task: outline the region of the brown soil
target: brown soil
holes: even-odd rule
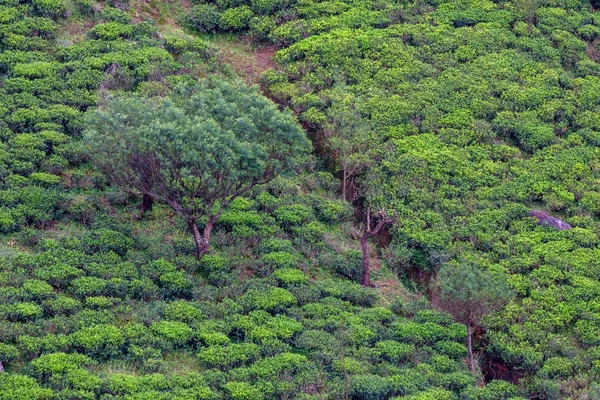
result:
[[[600,43],[600,38],[596,38],[592,41],[590,41],[586,42],[586,52],[589,58],[596,62],[600,62],[600,54],[598,51],[597,47]]]
[[[156,21],[160,25],[168,25],[176,28],[180,28],[179,24],[175,18],[177,13],[172,13],[168,15],[163,15],[163,13],[158,7],[154,1],[142,0],[131,0],[130,5],[134,13],[131,20],[136,23],[149,19]],[[191,8],[191,0],[179,0],[173,8],[189,12]],[[174,2],[167,2],[171,6]]]
[[[488,382],[492,380],[504,380],[509,382],[513,384],[518,384],[518,381],[523,377],[522,373],[517,372],[508,366],[502,359],[494,357],[488,357],[490,358],[483,359],[480,363],[480,367],[483,374],[485,382]]]
[[[248,83],[253,84],[257,84],[262,73],[277,66],[273,60],[273,56],[278,49],[275,45],[252,45],[247,43],[243,43],[239,46],[225,45],[220,46],[220,53],[219,57],[221,62],[229,65]]]

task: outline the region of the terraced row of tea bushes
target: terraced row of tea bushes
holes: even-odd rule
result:
[[[366,28],[387,26],[396,19],[396,14],[400,7],[392,2],[382,1],[307,1],[255,0],[250,1],[242,0],[219,0],[212,2],[200,2],[192,7],[189,17],[189,23],[192,28],[201,33],[227,32],[248,33],[257,40],[267,40],[280,45],[289,45],[309,36],[342,28]]]

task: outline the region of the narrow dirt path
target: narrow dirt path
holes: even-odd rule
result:
[[[233,38],[225,36],[221,37],[217,36],[212,42],[220,50],[219,59],[223,63],[231,66],[237,74],[241,77],[249,84],[257,84],[262,73],[277,66],[273,60],[273,57],[278,49],[276,45],[264,45],[252,43],[250,41],[238,38]]]

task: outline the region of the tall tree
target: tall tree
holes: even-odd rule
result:
[[[237,83],[231,83],[218,79],[209,79],[193,85],[178,86],[169,97],[147,99],[137,95],[126,97],[111,97],[97,109],[88,113],[85,136],[93,163],[104,172],[113,184],[125,190],[133,189],[155,201],[166,204],[179,216],[184,219],[193,236],[196,247],[196,254],[199,259],[209,251],[209,239],[213,227],[224,210],[233,199],[250,191],[253,187],[269,182],[283,171],[293,168],[311,149],[310,143],[290,112],[283,112],[256,90]],[[204,221],[203,233],[197,228],[200,220]]]
[[[438,274],[437,283],[440,293],[440,307],[451,314],[458,322],[466,325],[467,333],[468,365],[470,370],[474,372],[474,361],[472,341],[473,328],[480,323],[483,316],[501,308],[512,298],[513,294],[507,283],[506,274],[499,272],[492,272],[470,262],[463,263],[450,263],[443,265]]]
[[[336,162],[337,169],[342,175],[342,198],[347,201],[347,190],[354,177],[370,165],[373,161],[369,151],[375,144],[375,136],[369,130],[365,121],[361,116],[357,106],[357,98],[344,92],[339,87],[332,94],[332,103],[327,112],[327,123],[325,127],[326,147],[328,152]]]
[[[540,0],[515,0],[515,6],[522,14],[525,21],[528,25],[529,34],[533,33],[533,30],[535,23],[536,12],[539,6]]]

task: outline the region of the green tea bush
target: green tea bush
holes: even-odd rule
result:
[[[285,205],[278,208],[274,211],[274,214],[277,219],[282,225],[287,227],[290,226],[299,225],[307,221],[312,218],[312,209],[307,206],[300,204],[296,204],[294,205]]]
[[[51,315],[69,315],[75,313],[81,309],[81,302],[74,298],[61,295],[59,295],[52,299],[44,301],[43,306],[45,311]]]
[[[358,250],[349,250],[339,253],[334,253],[326,252],[321,256],[319,260],[323,267],[332,271],[342,276],[350,279],[354,281],[359,281],[362,274],[362,253]]]
[[[109,22],[96,25],[90,30],[90,34],[92,38],[96,39],[109,41],[114,40],[121,38],[126,38],[130,37],[133,33],[133,27],[130,25],[117,22]]]
[[[5,399],[22,400],[48,400],[53,398],[54,394],[52,390],[48,388],[43,388],[34,378],[24,375],[7,373],[0,375],[0,387],[3,388],[2,395]]]
[[[34,8],[35,12],[40,15],[54,16],[58,14],[65,6],[64,0],[32,0],[31,3]]]
[[[100,324],[87,328],[81,329],[70,335],[70,339],[75,349],[79,352],[100,358],[109,358],[118,355],[122,352],[125,341],[123,335],[119,329],[113,325]]]
[[[37,301],[42,301],[54,297],[55,295],[54,291],[52,286],[42,280],[32,279],[23,282],[22,288],[25,293],[30,300]]]
[[[228,399],[235,400],[260,400],[264,399],[264,395],[261,390],[246,382],[228,382],[224,387]]]
[[[93,296],[85,298],[85,304],[87,308],[96,309],[107,309],[121,302],[121,299],[112,297],[100,296]]]
[[[8,364],[9,363],[18,358],[20,354],[18,348],[12,345],[1,343],[0,346],[0,362],[4,365]]]
[[[282,285],[286,287],[290,285],[306,283],[309,281],[309,277],[300,270],[293,268],[282,268],[275,271],[273,275],[278,281]]]
[[[168,320],[179,321],[187,323],[192,323],[200,321],[204,318],[202,311],[185,301],[179,300],[167,304],[163,312],[164,318]]]
[[[47,381],[55,374],[62,374],[74,370],[80,369],[84,367],[91,366],[95,364],[92,359],[84,355],[75,353],[73,354],[67,354],[60,352],[57,353],[45,354],[36,359],[31,362],[31,376],[38,377],[43,381]]]
[[[273,270],[281,268],[290,268],[295,267],[298,262],[296,256],[287,252],[281,251],[277,252],[272,252],[265,254],[261,257],[261,261],[263,261],[269,270]]]
[[[181,297],[187,298],[191,296],[193,286],[193,282],[189,275],[182,271],[177,271],[175,272],[168,272],[160,276],[158,280],[158,284],[162,289],[164,294],[168,296]]]
[[[94,277],[89,277],[85,277],[77,278],[70,282],[70,289],[72,293],[81,298],[89,296],[97,296],[104,295],[107,289],[108,283],[106,280]]]
[[[405,361],[412,355],[413,355],[415,350],[413,345],[405,344],[407,343],[401,343],[391,340],[377,342],[375,346],[375,351],[378,357],[384,360],[394,363],[401,363]]]
[[[211,347],[201,349],[197,355],[201,362],[209,368],[218,368],[224,370],[228,370],[250,362],[256,359],[259,355],[260,349],[256,344],[248,343],[242,343],[238,344],[231,344],[224,346],[209,346]]]
[[[383,378],[377,375],[357,375],[352,377],[351,384],[351,391],[353,398],[368,400],[384,400],[390,393],[392,388],[389,382],[388,382]]]
[[[223,30],[229,30],[233,31],[242,30],[247,28],[250,20],[254,14],[250,7],[246,6],[239,6],[241,7],[231,8],[226,10],[222,12],[218,21],[219,28]]]
[[[2,313],[6,316],[5,317],[12,321],[21,321],[23,322],[32,321],[42,317],[43,313],[43,308],[37,304],[28,302],[19,302],[14,304],[9,305],[5,305]]]
[[[193,6],[191,10],[190,17],[190,22],[193,28],[197,31],[201,33],[213,33],[216,29],[218,25],[221,15],[217,7],[211,4],[199,4]]]
[[[192,337],[193,331],[188,325],[182,322],[174,321],[160,321],[152,324],[151,329],[154,333],[172,343],[176,346],[182,346],[186,344]]]
[[[108,252],[112,251],[121,256],[125,255],[127,251],[133,248],[133,240],[119,232],[108,229],[100,229],[91,232],[89,235],[84,238],[84,242],[87,248],[88,253],[99,252]]]
[[[172,263],[168,261],[162,259],[158,259],[150,262],[140,268],[141,272],[143,276],[151,279],[157,281],[164,274],[176,272],[177,270],[176,266]]]
[[[241,300],[248,310],[259,309],[275,313],[280,312],[291,306],[295,305],[297,303],[297,299],[287,290],[282,288],[267,288],[263,290],[250,289],[246,293]]]

